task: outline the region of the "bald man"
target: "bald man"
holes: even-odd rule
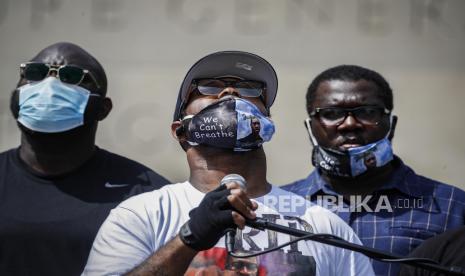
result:
[[[167,180],[141,164],[99,148],[95,144],[95,140],[98,122],[106,118],[112,108],[112,101],[106,96],[107,82],[104,69],[96,59],[80,47],[70,43],[56,43],[44,49],[28,62],[20,64],[20,79],[11,96],[10,108],[21,132],[20,146],[0,154],[0,275],[79,275],[83,269],[95,235],[111,209],[129,196],[161,187]]]

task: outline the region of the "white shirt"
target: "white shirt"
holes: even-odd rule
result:
[[[83,275],[118,275],[126,273],[141,263],[178,234],[181,227],[189,218],[189,211],[198,206],[205,195],[187,182],[163,186],[161,189],[135,196],[123,202],[116,208],[112,210],[109,216],[100,229],[95,240]],[[306,275],[375,275],[367,257],[359,253],[311,241],[301,241],[277,251],[271,252],[246,261],[235,259],[227,256],[223,237],[214,248],[199,252],[192,262],[186,274],[216,270],[218,273],[208,275],[220,275],[224,269],[254,269],[268,275],[286,275],[290,273],[302,273]],[[340,237],[350,242],[361,244],[359,239],[348,225],[330,211],[306,201],[301,197],[273,186],[271,191],[265,196],[254,199],[258,204],[257,217],[264,217],[276,223],[315,233],[329,233]],[[271,231],[261,231],[247,227],[243,230],[237,232],[235,247],[236,251],[251,252],[262,251],[289,241],[291,236]]]

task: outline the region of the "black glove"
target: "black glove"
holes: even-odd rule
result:
[[[231,213],[233,209],[227,198],[230,192],[225,185],[220,185],[218,188],[206,194],[199,206],[191,210],[189,214],[190,218],[181,228],[179,235],[184,244],[198,251],[205,250],[213,247],[226,232],[236,228],[233,218]]]

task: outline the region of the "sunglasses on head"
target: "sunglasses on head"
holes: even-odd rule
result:
[[[220,79],[214,78],[204,78],[202,79],[196,79],[192,81],[193,88],[198,90],[202,95],[217,95],[221,93],[225,88],[230,87],[234,88],[238,92],[240,96],[245,97],[258,97],[263,96],[266,85],[262,82],[253,80],[236,80],[228,81]]]
[[[359,122],[366,125],[375,125],[379,123],[383,118],[383,116],[390,114],[389,110],[383,107],[377,106],[362,106],[354,108],[342,108],[336,107],[316,108],[310,113],[310,117],[317,117],[324,124],[330,126],[337,126],[343,123],[346,119],[349,114],[350,114]]]
[[[97,81],[93,75],[89,70],[85,69],[72,65],[68,65],[56,66],[44,63],[28,62],[20,65],[21,74],[26,80],[31,81],[40,81],[44,79],[49,75],[51,71],[55,71],[57,75],[56,76],[59,80],[63,82],[68,84],[79,85],[83,80],[86,75],[90,76],[97,86],[97,88],[101,88]]]

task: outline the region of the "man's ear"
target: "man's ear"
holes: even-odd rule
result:
[[[19,115],[19,91],[20,90],[16,89],[11,93],[10,102],[10,111],[11,111],[14,118],[17,119]]]
[[[398,119],[399,118],[395,115],[393,115],[392,120],[391,128],[388,138],[391,142],[394,136],[397,123]]]
[[[173,137],[177,140],[184,151],[188,151],[187,150],[189,147],[189,145],[186,138],[186,131],[185,127],[182,123],[182,121],[178,121],[180,120],[172,122],[171,129],[171,133]]]
[[[112,101],[110,98],[106,97],[102,99],[102,101],[101,108],[98,113],[97,118],[98,121],[101,121],[107,117],[112,109],[113,106]]]
[[[316,146],[317,144],[316,138],[314,137],[312,127],[312,122],[311,117],[309,117],[304,120],[304,125],[306,129],[309,136],[309,138],[311,142],[312,146]]]
[[[171,133],[172,135],[177,141],[182,142],[186,141],[185,128],[185,127],[180,120],[172,122],[171,127]]]

